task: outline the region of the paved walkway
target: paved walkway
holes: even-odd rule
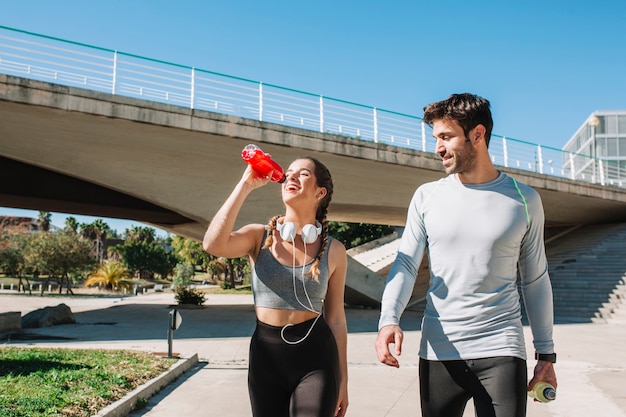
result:
[[[210,295],[203,309],[177,309],[183,318],[182,325],[174,334],[173,352],[185,357],[198,356],[199,363],[150,399],[145,409],[131,413],[129,417],[217,416],[250,417],[246,383],[248,345],[254,326],[254,315],[251,295]],[[607,324],[569,324],[555,326],[555,338],[559,359],[556,368],[559,384],[557,400],[546,405],[529,401],[528,417],[626,417],[626,306]],[[64,303],[70,306],[77,320],[75,324],[28,330],[39,338],[32,340],[15,340],[3,343],[58,347],[103,348],[124,348],[168,353],[167,328],[170,310],[176,308],[173,293],[153,293],[122,298],[88,298],[20,296],[0,292],[0,312],[20,311],[23,315],[35,309]],[[403,318],[406,339],[400,369],[390,368],[378,363],[373,347],[376,334],[378,310],[348,309],[349,348],[349,400],[348,417],[406,417],[419,415],[417,368],[417,352],[420,334],[418,314],[407,312]],[[527,349],[532,352],[530,330],[526,328]],[[463,417],[474,416],[471,404]]]

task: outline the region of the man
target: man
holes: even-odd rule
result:
[[[428,249],[430,281],[423,321],[419,368],[421,409],[423,417],[461,417],[468,400],[472,397],[479,417],[522,417],[526,415],[527,390],[540,380],[556,385],[554,343],[552,338],[553,302],[544,244],[544,214],[540,197],[535,190],[496,170],[487,151],[493,125],[489,100],[466,93],[452,95],[446,100],[424,107],[424,122],[431,126],[436,143],[436,152],[442,159],[448,177],[419,186],[409,205],[406,225],[397,257],[389,273],[383,295],[378,335],[375,346],[380,362],[397,368],[404,337],[398,321],[409,300],[424,252]],[[537,362],[532,380],[528,384],[525,346],[518,283],[519,282],[532,332]],[[393,343],[395,356],[388,348]]]

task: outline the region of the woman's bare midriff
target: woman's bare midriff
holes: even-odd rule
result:
[[[256,316],[260,322],[273,326],[281,327],[287,324],[298,324],[314,318],[318,316],[317,313],[310,311],[304,311],[280,309],[275,309],[263,307],[256,307]]]

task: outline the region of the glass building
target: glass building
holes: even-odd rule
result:
[[[564,154],[563,164],[575,177],[603,185],[614,185],[626,188],[626,110],[611,110],[609,111],[594,111],[566,144],[563,148]]]

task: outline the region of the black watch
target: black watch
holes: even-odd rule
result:
[[[548,361],[546,362],[556,363],[556,353],[547,354],[535,353],[535,359],[537,360]]]

